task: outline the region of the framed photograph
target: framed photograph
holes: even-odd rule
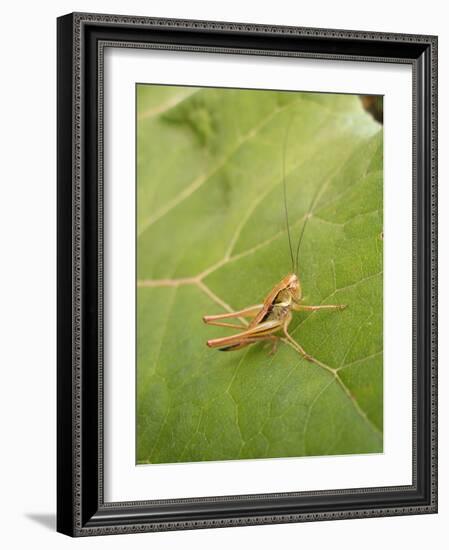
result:
[[[58,18],[58,532],[78,536],[426,513],[437,512],[436,218],[437,180],[437,37],[78,13]]]

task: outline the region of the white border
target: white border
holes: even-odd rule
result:
[[[104,501],[144,500],[209,496],[401,485],[410,485],[412,481],[412,226],[412,74],[410,65],[347,62],[110,48],[105,48],[105,152],[105,232],[105,323],[104,416],[105,422],[104,471]],[[385,124],[384,133],[384,453],[374,455],[252,460],[135,466],[135,125],[135,82],[205,86],[216,86],[384,94]]]

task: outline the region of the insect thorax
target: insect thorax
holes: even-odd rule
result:
[[[273,319],[280,320],[284,319],[289,313],[292,300],[291,293],[286,289],[281,291],[280,291],[274,300],[267,313],[263,320]]]

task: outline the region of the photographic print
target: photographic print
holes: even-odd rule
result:
[[[381,453],[383,444],[383,97],[294,91],[186,87],[140,83],[136,85],[136,313],[137,385],[136,464],[147,464]]]

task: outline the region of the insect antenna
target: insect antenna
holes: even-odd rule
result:
[[[295,260],[294,267],[294,272],[297,273],[298,267],[299,252],[301,244],[304,234],[307,223],[310,218],[320,192],[321,188],[322,187],[318,186],[312,198],[308,209],[306,215],[304,222],[302,226],[296,250]]]
[[[293,252],[289,218],[288,212],[287,197],[286,184],[285,173],[286,153],[288,138],[293,118],[293,116],[289,122],[286,129],[284,137],[283,150],[282,174],[283,188],[284,209],[289,247],[291,260],[292,270],[294,273],[294,259]]]

